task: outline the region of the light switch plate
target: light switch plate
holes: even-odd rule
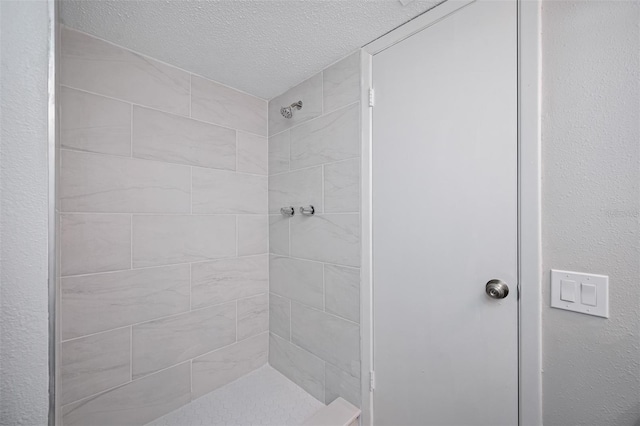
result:
[[[609,302],[608,287],[609,281],[608,276],[559,270],[551,270],[551,307],[561,309],[607,318],[609,317]],[[567,297],[567,289],[575,288],[575,297]],[[570,282],[575,282],[575,287],[568,286]],[[564,294],[562,294],[563,282],[564,282]],[[574,299],[573,303],[572,301],[562,299]]]

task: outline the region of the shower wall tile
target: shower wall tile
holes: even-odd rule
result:
[[[360,322],[360,270],[357,268],[351,268],[332,265],[324,265],[325,307],[326,311],[358,323]]]
[[[60,197],[62,211],[73,212],[161,213],[188,213],[190,209],[190,170],[186,167],[143,160],[62,150],[61,154]]]
[[[360,51],[354,53],[323,71],[323,92],[324,112],[326,113],[358,101],[360,98]]]
[[[329,404],[339,397],[343,398],[357,407],[361,407],[361,386],[360,379],[353,376],[328,363],[325,365],[325,383],[326,387],[325,392],[325,404]]]
[[[290,319],[291,321],[290,310],[291,303],[290,299],[279,296],[272,292],[269,296],[269,328],[271,332],[286,340],[290,340]]]
[[[60,147],[83,151],[126,156],[131,156],[131,104],[62,86],[60,90]]]
[[[238,150],[237,171],[262,175],[268,175],[268,166],[269,168],[268,158],[269,154],[268,149],[268,138],[248,133],[238,132],[237,137]]]
[[[357,158],[348,160],[324,165],[324,213],[338,213],[347,212],[351,213],[360,211],[360,158]]]
[[[291,169],[293,170],[360,156],[360,109],[358,103],[308,122],[291,130]]]
[[[309,217],[296,216],[291,219],[291,255],[295,257],[336,264],[356,267],[360,265],[360,219],[359,214],[328,214]]]
[[[131,219],[129,215],[94,214],[64,214],[60,216],[61,222],[61,272],[63,276],[127,269],[131,268]]]
[[[323,266],[321,263],[289,258],[290,257],[271,256],[270,261],[270,291],[280,296],[322,309],[323,307]]]
[[[106,392],[62,407],[63,426],[111,426],[116,425],[141,426],[184,405],[190,401],[191,384],[190,377],[190,363],[186,362],[160,372],[129,383]]]
[[[308,352],[271,333],[269,343],[269,363],[275,368],[291,380],[317,399],[324,402],[324,371],[325,363],[320,359]]]
[[[225,259],[209,262],[195,263],[191,265],[191,301],[193,309],[234,300],[268,292],[269,282],[268,259],[267,255]]]
[[[218,258],[236,256],[236,231],[235,216],[174,215],[134,215],[132,220],[133,226],[133,268],[212,260]]]
[[[189,115],[190,75],[186,72],[77,31],[62,26],[61,33],[61,61],[60,84],[115,98],[165,111],[183,115]]]
[[[258,335],[194,359],[192,367],[192,398],[196,398],[223,386],[258,368],[267,363],[268,356],[269,335],[266,331]]]
[[[294,302],[291,307],[292,343],[308,351],[327,362],[339,367],[355,377],[360,377],[360,327],[354,323],[326,313]]]
[[[279,96],[271,100],[268,105],[269,129],[269,135],[274,135],[299,124],[321,115],[323,111],[322,101],[323,102],[322,86],[323,80],[322,73],[319,73],[308,79]],[[288,119],[284,118],[280,112],[280,108],[291,104],[302,100],[303,104],[302,109],[294,111],[292,118]]]
[[[236,134],[234,130],[142,107],[133,106],[133,131],[132,135],[133,157],[175,163],[220,169],[235,170],[236,166]]]
[[[130,328],[123,328],[62,343],[60,356],[61,404],[66,404],[128,382],[130,378]]]
[[[269,327],[269,302],[268,293],[238,300],[237,305],[237,328],[237,340],[239,341],[258,334],[268,331]]]
[[[234,343],[236,339],[236,306],[235,302],[230,302],[189,312],[166,318],[152,321],[133,326],[132,351],[132,374],[134,379],[198,356],[224,346]]]
[[[191,81],[191,116],[197,119],[224,126],[253,133],[262,136],[267,136],[267,101],[206,79],[193,75]]]
[[[63,278],[61,282],[61,310],[64,314],[61,319],[61,331],[63,339],[68,339],[188,311],[190,295],[190,275],[189,264],[163,267],[149,268]]]
[[[271,254],[289,256],[289,218],[285,217],[280,214],[269,215],[269,250]]]
[[[266,215],[238,215],[238,256],[264,254],[269,252],[269,217]]]
[[[193,213],[204,214],[266,214],[268,200],[267,196],[268,184],[268,177],[217,170],[193,169],[192,182],[192,199]]]
[[[269,170],[270,175],[281,173],[289,171],[290,153],[290,131],[287,130],[276,135],[270,136],[268,140]]]
[[[322,212],[323,205],[322,186],[322,167],[315,167],[299,171],[270,176],[269,181],[269,213],[276,214],[280,214],[280,207],[291,206],[295,208],[297,213],[300,206],[313,205],[318,212]]]

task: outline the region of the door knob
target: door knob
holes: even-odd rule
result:
[[[497,299],[502,299],[507,297],[509,293],[509,289],[507,284],[501,280],[495,279],[491,279],[486,285],[485,290],[487,295],[492,298]]]

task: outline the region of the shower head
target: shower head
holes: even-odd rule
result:
[[[298,101],[286,107],[282,107],[280,110],[282,116],[288,119],[292,118],[294,109],[300,110],[301,109],[303,104],[302,101]]]

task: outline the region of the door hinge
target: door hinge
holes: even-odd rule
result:
[[[370,391],[373,391],[375,388],[375,373],[374,371],[370,371]]]
[[[370,88],[369,91],[369,107],[373,107],[375,104],[375,93],[373,88]]]

